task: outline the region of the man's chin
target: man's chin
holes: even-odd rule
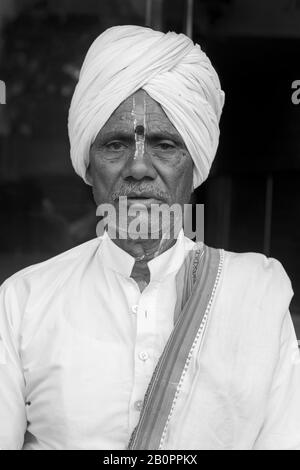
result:
[[[114,226],[108,225],[107,229],[108,233],[111,238],[131,240],[134,241],[147,241],[161,239],[163,236],[163,231],[161,228],[156,230],[140,227],[131,227],[130,225],[126,227],[118,225]]]
[[[108,224],[107,228],[108,234],[110,238],[121,239],[125,239],[137,241],[155,240],[162,239],[172,239],[177,238],[178,235],[182,226],[176,226],[168,224],[163,225],[161,224],[158,226],[154,224],[149,224],[148,221],[144,221],[138,222],[134,219],[131,220],[129,219],[127,224]]]

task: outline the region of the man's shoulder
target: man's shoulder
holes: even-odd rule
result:
[[[31,265],[17,272],[4,281],[1,287],[4,288],[9,288],[10,286],[14,286],[20,283],[30,284],[36,282],[40,283],[42,279],[46,282],[54,281],[68,273],[72,273],[77,263],[83,260],[87,261],[95,252],[98,249],[100,242],[99,238],[95,238],[48,259],[39,263]]]
[[[225,264],[233,271],[237,271],[240,275],[242,271],[247,276],[255,276],[272,277],[281,281],[284,280],[290,282],[289,278],[281,262],[273,257],[268,257],[262,253],[252,252],[241,252],[243,253],[223,250]]]
[[[236,293],[240,292],[244,296],[250,295],[255,295],[257,299],[269,299],[273,302],[283,302],[289,304],[293,294],[291,281],[284,268],[281,262],[274,258],[265,256],[264,254],[252,252],[239,253],[222,250],[224,258],[224,268],[223,273],[224,283],[229,289],[229,285]]]

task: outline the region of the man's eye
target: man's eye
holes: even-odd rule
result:
[[[113,142],[108,142],[105,146],[108,150],[115,151],[121,151],[125,149],[126,147],[122,142],[116,141],[111,141]]]
[[[161,150],[171,150],[175,148],[175,147],[174,143],[170,142],[160,142],[156,144],[156,148],[157,147]]]

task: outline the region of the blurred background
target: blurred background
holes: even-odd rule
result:
[[[300,0],[17,0],[0,0],[0,79],[6,82],[6,105],[0,105],[0,282],[21,268],[46,259],[94,237],[96,224],[95,209],[90,189],[75,174],[70,163],[67,130],[67,112],[83,58],[92,40],[108,27],[123,24],[147,25],[163,31],[185,32],[205,49],[218,72],[227,97],[222,118],[220,146],[210,177],[196,192],[195,202],[205,203],[205,242],[209,245],[235,251],[257,251],[280,260],[291,277],[295,294],[290,308],[300,337],[300,108],[292,102],[292,82],[300,79]]]

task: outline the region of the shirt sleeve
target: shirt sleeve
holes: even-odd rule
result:
[[[19,300],[11,282],[7,281],[0,288],[0,449],[5,450],[15,450],[22,449],[27,423],[25,405],[25,384],[19,352],[19,343],[21,319],[19,304]]]
[[[264,423],[254,446],[254,450],[300,450],[300,355],[295,332],[289,310],[284,317],[281,330],[281,337],[278,361],[274,374],[267,405]]]

